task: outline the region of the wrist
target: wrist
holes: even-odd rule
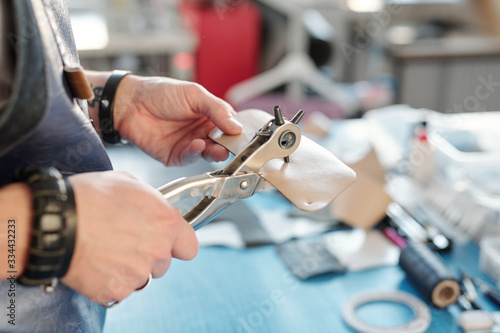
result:
[[[127,117],[127,112],[131,106],[135,105],[136,99],[135,93],[137,88],[141,83],[142,77],[132,74],[128,74],[121,80],[119,85],[116,91],[115,98],[115,103],[113,112],[114,116],[114,128],[119,132],[122,137],[127,139],[127,135],[124,125],[123,127],[124,122]]]
[[[102,92],[105,84],[107,80],[111,74],[111,72],[103,72],[89,71],[85,71],[86,76],[94,93],[94,98],[88,101],[88,109],[89,115],[92,120],[92,124],[97,132],[100,132],[98,115],[99,111],[99,104],[101,100],[102,96]]]
[[[0,233],[0,253],[2,254],[0,258],[0,280],[6,279],[10,276],[7,272],[12,270],[8,264],[14,264],[14,270],[17,276],[23,273],[27,259],[30,240],[32,213],[32,201],[30,189],[26,184],[20,183],[14,183],[0,188],[0,213],[1,219],[0,224],[1,228]],[[10,232],[12,242],[14,251],[14,263],[8,261],[8,255],[12,253],[7,251],[13,247],[8,247],[9,231],[13,229],[8,223],[14,219],[14,231]]]

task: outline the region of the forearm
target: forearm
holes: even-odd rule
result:
[[[23,272],[28,254],[32,215],[32,202],[31,193],[27,185],[20,183],[16,183],[0,188],[0,281],[9,278],[12,274],[7,272],[16,272],[15,275],[18,276]]]

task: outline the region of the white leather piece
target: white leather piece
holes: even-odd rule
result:
[[[284,163],[282,158],[271,160],[262,167],[259,174],[273,185],[290,201],[298,208],[307,211],[315,211],[324,208],[352,183],[356,177],[356,173],[343,163],[329,151],[302,135],[300,144],[296,151],[291,154],[289,163]],[[211,138],[234,154],[239,154],[247,145],[262,126],[275,117],[261,110],[252,109],[238,112],[235,117],[243,126],[243,132],[235,136],[227,135],[218,129],[214,129],[210,134]]]

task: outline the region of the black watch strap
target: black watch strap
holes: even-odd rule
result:
[[[119,71],[117,70],[112,72],[111,76],[108,79],[104,87],[100,103],[99,104],[99,124],[103,140],[108,143],[116,143],[120,142],[121,138],[119,133],[115,130],[114,125],[113,113],[114,107],[114,102],[115,94],[119,84],[124,77],[131,72],[125,71]]]
[[[70,182],[60,174],[58,170],[52,167],[45,167],[29,166],[16,171],[16,180],[26,182],[31,189],[33,200],[33,219],[31,237],[27,263],[22,274],[18,279],[19,283],[26,285],[44,285],[47,291],[53,290],[58,279],[64,276],[68,271],[75,245],[76,229],[76,211],[74,195]]]

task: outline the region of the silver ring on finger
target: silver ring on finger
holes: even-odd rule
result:
[[[149,273],[148,279],[144,285],[134,290],[136,291],[140,291],[146,289],[150,284],[152,279],[152,275],[153,274]]]
[[[119,304],[120,301],[110,301],[112,302],[102,303],[101,304],[102,306],[106,308],[111,308]]]

